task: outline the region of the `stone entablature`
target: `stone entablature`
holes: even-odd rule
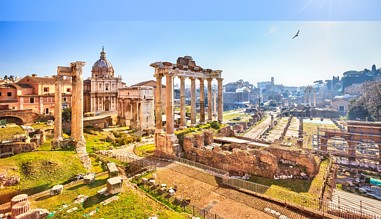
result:
[[[129,126],[134,129],[139,130],[153,130],[155,125],[154,120],[154,96],[152,87],[144,86],[137,86],[135,87],[122,88],[118,90],[118,121],[119,125],[124,126]]]

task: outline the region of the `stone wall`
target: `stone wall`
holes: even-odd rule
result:
[[[314,156],[301,150],[293,150],[273,147],[269,147],[264,149],[254,149],[245,144],[234,143],[230,144],[225,144],[221,146],[214,144],[210,145],[211,140],[210,139],[213,133],[205,132],[206,133],[190,134],[184,136],[183,148],[184,152],[183,154],[185,158],[227,171],[234,175],[243,175],[247,173],[260,176],[272,178],[277,175],[283,175],[300,177],[304,172],[310,178],[315,176],[318,173],[319,165],[316,161]]]

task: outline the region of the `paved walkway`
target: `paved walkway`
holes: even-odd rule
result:
[[[254,127],[249,131],[245,134],[244,133],[244,137],[246,137],[254,139],[258,139],[260,136],[266,129],[270,124],[271,122],[271,117],[269,114],[268,117],[262,122]],[[274,114],[274,119],[276,116],[276,114]]]

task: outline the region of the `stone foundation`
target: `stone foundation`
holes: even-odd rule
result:
[[[229,172],[234,175],[243,175],[247,173],[270,178],[281,175],[300,177],[304,172],[310,179],[318,173],[319,165],[316,161],[314,156],[301,150],[291,150],[274,147],[270,147],[263,149],[254,149],[249,147],[248,145],[236,143],[220,145],[210,143],[213,133],[207,132],[200,134],[189,134],[184,137],[183,147],[184,152],[183,153],[185,158],[191,160],[221,169]]]
[[[177,156],[180,156],[182,152],[182,149],[178,143],[178,139],[177,139],[176,135],[168,135],[164,133],[155,133],[155,143],[156,149],[155,154],[159,156],[162,154]]]

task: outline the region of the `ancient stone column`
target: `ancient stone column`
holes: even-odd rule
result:
[[[314,89],[313,94],[313,106],[316,107],[316,92]]]
[[[180,79],[180,117],[181,115],[180,122],[180,128],[182,129],[186,128],[186,117],[185,100],[185,77],[179,77]]]
[[[310,89],[308,95],[309,98],[308,103],[309,101],[309,106],[312,106],[312,96],[311,91]]]
[[[62,86],[63,76],[55,76],[55,95],[54,114],[54,119],[55,117],[54,124],[54,139],[55,141],[59,141],[62,140]]]
[[[200,124],[205,124],[205,107],[204,98],[205,100],[204,93],[204,80],[203,78],[199,78],[200,82]]]
[[[76,124],[77,122],[76,131],[76,141],[79,142],[85,146],[86,143],[83,134],[83,99],[84,101],[83,94],[83,81],[82,68],[85,64],[85,62],[76,62],[70,64],[75,67],[74,68],[76,77],[76,82],[75,80],[76,86],[76,91],[75,89],[76,94],[76,98],[75,100],[76,110],[75,112],[77,115],[73,117],[76,117]]]
[[[205,79],[207,80],[207,86],[208,96],[207,94],[208,102],[208,121],[211,122],[213,118],[212,111],[212,78]]]
[[[218,122],[221,123],[223,122],[223,85],[222,81],[223,83],[223,78],[219,78],[217,79],[218,83]]]
[[[77,118],[76,114],[78,110],[77,109],[78,105],[76,101],[78,93],[77,88],[77,80],[78,80],[76,76],[73,76],[72,79],[72,87],[71,94],[72,92],[71,103],[71,137],[74,141],[76,139],[77,131],[76,133],[77,127]]]
[[[195,126],[196,124],[196,93],[195,82],[195,78],[190,78],[191,82],[191,126]]]
[[[160,133],[162,130],[162,99],[161,101],[162,96],[161,92],[162,88],[162,75],[156,75],[156,89],[155,98],[156,104],[155,102],[156,120],[156,133]]]
[[[173,135],[174,133],[173,111],[173,74],[168,72],[166,75],[166,131],[167,135]]]

